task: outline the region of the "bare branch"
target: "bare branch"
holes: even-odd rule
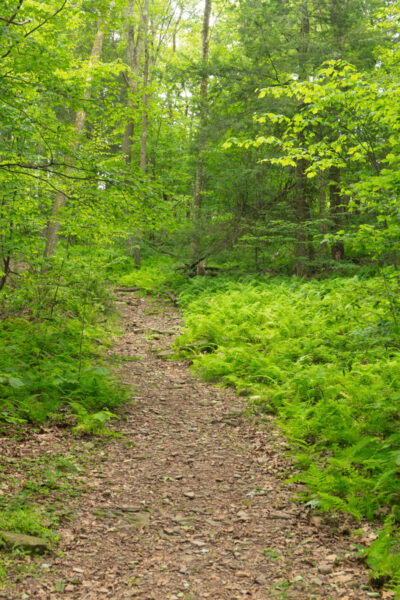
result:
[[[17,22],[12,19],[8,19],[4,17],[0,16],[0,20],[5,22],[9,25],[23,26],[26,25],[31,22],[32,19],[28,19],[22,22]]]
[[[17,17],[18,13],[22,7],[24,0],[19,0],[19,3],[14,13],[11,18],[11,21],[15,21],[13,20]]]

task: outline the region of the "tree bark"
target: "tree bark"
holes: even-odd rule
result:
[[[148,22],[148,12],[149,0],[146,0],[140,16],[140,21],[135,41],[135,32],[133,22],[134,11],[135,5],[134,0],[129,0],[127,12],[127,21],[128,25],[126,33],[127,45],[127,62],[130,69],[130,72],[127,78],[128,92],[128,99],[127,103],[128,111],[128,120],[125,126],[122,148],[123,155],[126,163],[131,165],[132,159],[132,152],[134,129],[134,118],[132,113],[139,108],[135,99],[138,89],[139,72],[142,54],[143,54],[144,40],[147,36]],[[127,241],[128,248],[133,257],[135,266],[140,269],[141,263],[140,240],[140,232],[138,231],[134,234],[130,235]],[[142,152],[141,147],[140,150],[140,163]]]
[[[295,253],[296,259],[296,274],[299,276],[305,276],[307,269],[307,242],[305,228],[305,223],[308,211],[307,200],[307,181],[305,173],[306,164],[304,160],[300,160],[296,168],[296,193],[295,197],[296,203],[296,229],[295,227],[296,243]]]
[[[192,261],[196,261],[200,253],[200,233],[199,228],[201,217],[205,175],[205,154],[207,145],[206,132],[206,128],[208,117],[208,79],[207,68],[209,56],[209,34],[212,0],[205,0],[204,11],[202,34],[202,76],[200,86],[200,117],[199,130],[200,146],[197,164],[194,189],[192,218],[193,224],[192,253]]]
[[[345,208],[342,202],[340,191],[340,171],[339,167],[333,166],[330,170],[330,184],[329,188],[330,208],[330,212],[332,220],[332,230],[335,234],[341,228],[345,212]],[[331,248],[332,255],[332,259],[336,261],[344,260],[345,255],[344,248],[344,244],[341,240],[334,242]]]
[[[55,197],[52,209],[51,217],[47,227],[44,255],[45,259],[51,257],[55,252],[58,240],[58,234],[60,229],[59,214],[66,203],[66,196],[62,191],[58,191]],[[92,69],[97,62],[101,55],[104,38],[103,24],[99,19],[96,34],[94,40],[90,57],[89,68],[84,94],[84,101],[85,105],[89,101],[91,93]],[[85,109],[81,108],[76,115],[74,129],[74,139],[71,150],[73,154],[79,146],[85,125],[86,115]],[[72,159],[70,154],[64,160],[67,165],[66,172],[67,176],[72,170]]]
[[[140,152],[140,167],[142,172],[146,173],[147,153],[147,135],[148,113],[148,94],[149,72],[150,55],[149,54],[149,0],[145,0],[144,4],[143,13],[144,37],[144,55],[143,88],[142,104],[143,104],[142,122]]]
[[[295,267],[297,276],[304,276],[307,271],[307,250],[311,248],[307,243],[307,235],[305,229],[305,222],[309,214],[309,209],[307,193],[307,180],[305,172],[306,166],[306,161],[302,159],[298,161],[296,169],[296,192],[295,196],[296,210],[295,209],[296,218],[295,237],[296,235],[295,254],[296,260]],[[309,20],[308,2],[306,0],[301,6],[301,17],[300,40],[298,57],[299,69],[299,79],[304,80],[307,75],[307,68],[306,64],[308,53],[310,25]],[[302,138],[301,132],[299,135]]]
[[[133,113],[138,107],[135,101],[135,95],[137,94],[140,63],[143,50],[143,23],[141,19],[135,41],[135,31],[133,22],[134,12],[134,0],[129,0],[126,16],[127,16],[127,28],[126,32],[127,48],[127,61],[130,71],[126,79],[128,87],[128,98],[127,102],[128,114],[128,120],[125,127],[122,149],[123,155],[127,164],[130,164],[132,160],[132,149],[134,129],[134,125]]]

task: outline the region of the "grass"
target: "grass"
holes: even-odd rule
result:
[[[44,538],[53,549],[58,541],[57,528],[62,521],[71,517],[69,510],[65,508],[66,500],[78,496],[85,488],[85,471],[89,464],[93,444],[80,443],[66,451],[65,447],[54,447],[54,452],[46,451],[33,456],[17,457],[0,456],[0,529]],[[20,550],[8,551],[0,549],[0,587],[8,587],[10,578],[18,578],[28,571],[35,571],[38,567],[35,561]]]

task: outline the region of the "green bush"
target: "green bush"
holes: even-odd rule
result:
[[[109,369],[104,366],[103,348],[109,345],[112,310],[112,298],[109,289],[104,285],[105,273],[101,261],[92,259],[75,247],[66,263],[61,256],[55,258],[47,271],[43,274],[32,269],[23,273],[14,287],[7,288],[3,294],[2,317],[0,324],[0,421],[17,424],[22,423],[37,423],[71,414],[70,407],[71,402],[79,403],[84,409],[94,413],[120,405],[126,399],[126,394],[114,380]]]
[[[146,293],[151,293],[162,294],[167,290],[175,289],[186,282],[186,278],[176,269],[176,261],[171,257],[159,257],[155,260],[151,258],[144,260],[140,269],[134,269],[118,278],[119,285],[128,287],[133,286],[141,288]]]

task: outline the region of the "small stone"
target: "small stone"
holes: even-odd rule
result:
[[[310,524],[314,526],[315,527],[320,528],[322,524],[322,518],[318,516],[312,516],[310,520]]]
[[[75,589],[74,585],[70,584],[67,584],[64,589],[67,592],[73,592]]]
[[[326,563],[322,563],[318,568],[319,573],[323,574],[321,575],[326,575],[331,573],[332,571],[332,565]]]
[[[199,540],[193,540],[191,541],[192,545],[194,545],[198,547],[202,547],[206,545],[207,544],[203,541]]]
[[[188,492],[183,492],[183,495],[188,498],[190,499],[194,499],[195,498],[195,494],[191,491],[186,491]]]
[[[335,562],[337,559],[338,558],[336,554],[330,554],[326,556],[326,560],[330,562]]]
[[[84,573],[84,569],[76,567],[77,568],[73,568],[73,572],[80,573],[82,573],[80,574]]]
[[[258,575],[254,578],[254,582],[259,585],[266,585],[267,583],[267,577],[264,575],[260,575],[262,574]]]
[[[348,574],[344,573],[346,574],[339,574],[335,577],[335,581],[340,583],[343,584],[349,583],[354,579],[354,575],[352,574]]]
[[[237,513],[237,517],[242,521],[248,521],[250,518],[248,514],[244,511],[240,511]]]

